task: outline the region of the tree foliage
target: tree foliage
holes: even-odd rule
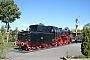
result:
[[[15,30],[11,30],[12,34],[11,32],[12,39],[17,39],[17,35],[19,31],[17,27],[16,26]]]
[[[2,25],[0,29],[0,41],[1,43],[3,39],[6,38],[6,31],[3,25]]]
[[[84,25],[83,29],[88,28],[90,28],[90,23],[88,23]]]
[[[19,9],[15,3],[14,5],[14,1],[7,1],[5,2],[0,2],[0,20],[4,23],[11,23],[15,21],[17,19],[15,18],[20,18],[21,12],[20,13]]]
[[[83,35],[82,39],[81,50],[82,54],[88,57],[90,57],[90,28],[85,27],[83,30],[82,37]]]
[[[28,31],[28,28],[26,28],[26,31]]]
[[[69,27],[65,27],[64,29],[70,30]]]
[[[7,47],[5,41],[6,43],[5,37],[6,39],[6,31],[4,27],[5,26],[1,26],[0,31],[0,58],[3,57],[5,57],[5,53],[4,49],[8,48]]]
[[[17,39],[17,34],[19,31],[17,27],[13,30],[11,29],[10,28],[9,40],[13,39]],[[4,26],[2,25],[0,29],[0,42],[1,42],[6,39],[6,30]]]
[[[2,25],[0,30],[3,36],[4,35],[6,34],[6,29],[5,31],[4,25]]]
[[[2,51],[2,53],[3,55],[4,50],[8,50],[5,48],[8,47],[7,42],[6,44],[4,37],[5,39],[4,33],[6,35],[6,32],[9,31],[10,26],[9,23],[11,23],[15,21],[16,19],[20,18],[21,12],[20,13],[19,9],[16,4],[15,5],[13,0],[4,0],[0,1],[0,20],[4,23],[6,23],[6,31],[4,32],[4,28],[3,26],[0,30],[1,32],[0,37],[2,37],[0,40],[3,41],[5,41],[0,44],[3,46],[2,50],[1,49],[0,52]],[[8,43],[8,36],[10,35],[7,35],[7,38],[6,39]],[[16,31],[15,30],[15,32],[16,32]]]
[[[46,26],[42,23],[39,23],[39,25]]]
[[[72,32],[75,32],[75,29],[71,29]]]

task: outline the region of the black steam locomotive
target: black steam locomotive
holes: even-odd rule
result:
[[[64,31],[62,28],[60,28],[53,26],[49,26],[35,25],[30,25],[29,27],[29,31],[26,31],[22,30],[22,31],[18,33],[18,41],[15,42],[14,44],[15,44],[21,48],[21,49],[26,50],[34,50],[40,48],[46,48],[51,46],[55,46],[59,45],[68,44],[70,43],[70,30],[65,29]]]

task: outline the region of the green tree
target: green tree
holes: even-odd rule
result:
[[[2,25],[0,30],[2,34],[2,36],[5,36],[6,34],[6,28],[5,30],[4,25]]]
[[[12,38],[12,31],[14,30],[10,29],[9,40],[13,39]]]
[[[82,30],[78,29],[77,28],[77,32],[82,32]]]
[[[15,35],[17,35],[19,31],[17,27],[16,27],[14,31],[15,31]]]
[[[15,21],[16,19],[20,18],[21,12],[20,13],[18,6],[13,2],[15,1],[9,0],[3,0],[1,1],[0,2],[0,20],[4,23],[6,24],[6,32],[8,32],[10,27],[9,23],[11,23]],[[5,49],[0,50],[0,53],[2,50],[2,55],[3,53],[3,51],[8,50],[5,48],[7,48],[8,38],[9,35],[7,35],[7,43],[3,42],[4,45],[2,45],[4,48]],[[5,43],[6,44],[4,44],[4,43]],[[5,46],[5,47],[4,47],[4,46]]]
[[[42,23],[40,23],[38,24],[44,26],[44,24]]]
[[[0,31],[0,42],[4,41],[3,40],[6,36],[6,31],[4,27],[5,26],[1,26]]]
[[[64,29],[70,30],[69,27],[65,27]]]
[[[15,3],[14,5],[14,1],[3,1],[5,2],[0,2],[0,20],[4,23],[6,23],[8,27],[7,26],[8,30],[10,28],[9,23],[11,23],[15,21],[16,19],[17,17],[17,19],[20,18],[21,12],[20,13],[19,9]]]
[[[19,9],[15,3],[14,5],[14,1],[11,1],[7,0],[5,1],[1,1],[0,4],[0,20],[4,23],[6,23],[6,29],[8,32],[10,27],[9,23],[11,23],[15,21],[16,19],[20,18],[21,12],[20,13]],[[7,38],[7,43],[8,41],[8,36]]]
[[[17,35],[19,31],[17,27],[16,26],[15,30],[12,31],[12,38],[15,39],[17,38]]]
[[[0,31],[0,58],[5,57],[5,50],[3,50],[7,48],[5,41],[6,43],[5,37],[6,39],[6,31],[4,27],[5,26],[1,26]]]
[[[90,57],[90,28],[85,27],[87,28],[83,29],[82,37],[83,35],[82,39],[81,50],[82,54],[86,56],[86,57]]]
[[[28,31],[28,28],[26,28],[26,31]]]
[[[75,32],[75,29],[71,29],[72,32]]]
[[[90,23],[88,23],[84,25],[83,29],[88,28],[90,28]]]
[[[15,1],[13,0],[0,0],[0,2],[11,1]]]
[[[78,29],[77,30],[77,32],[82,32],[82,30]],[[75,29],[71,29],[72,32],[75,32],[76,30]]]

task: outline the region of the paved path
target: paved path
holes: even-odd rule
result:
[[[63,46],[56,47],[42,50],[32,52],[28,51],[29,52],[25,51],[11,50],[10,51],[8,54],[9,58],[10,56],[12,60],[60,60],[60,57],[66,56],[68,54],[73,56],[77,55],[81,55],[80,48],[81,44],[79,43],[76,44],[76,43],[72,44],[71,44]]]

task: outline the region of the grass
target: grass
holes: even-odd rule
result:
[[[7,46],[8,46],[9,49],[12,48],[16,47],[15,46],[13,42],[9,42]]]
[[[71,55],[67,55],[66,58],[72,59],[73,58],[77,58],[75,59],[82,58],[87,58],[86,56],[82,55],[74,56],[72,57]],[[89,59],[90,57],[90,56],[88,56]]]
[[[9,43],[4,42],[3,44],[1,41],[0,46],[0,59],[6,58],[6,56],[7,50],[8,50],[15,47],[13,42],[7,42]]]
[[[15,47],[14,43],[12,42],[8,42],[7,46],[6,47],[5,43],[0,43],[0,49],[4,48],[8,48],[9,49]]]

